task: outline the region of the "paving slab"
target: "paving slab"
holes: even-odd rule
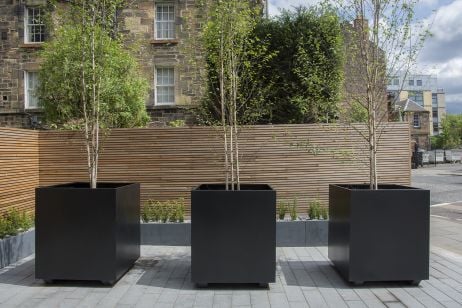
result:
[[[327,247],[285,247],[277,248],[276,282],[270,284],[268,289],[250,285],[212,285],[207,288],[198,288],[190,282],[190,247],[160,246],[142,246],[142,256],[135,266],[112,288],[92,282],[62,282],[50,285],[34,278],[34,256],[30,256],[0,271],[0,307],[206,307],[370,307],[462,307],[462,251],[459,239],[462,239],[462,223],[446,218],[431,217],[431,279],[416,287],[397,282],[387,283],[367,283],[362,286],[354,286],[347,283],[340,277],[327,258]]]

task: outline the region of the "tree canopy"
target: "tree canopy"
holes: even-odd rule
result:
[[[86,57],[82,65],[82,53],[90,54],[88,44],[84,44],[82,39],[85,29],[71,24],[65,24],[56,31],[52,40],[45,45],[41,56],[43,60],[39,74],[39,85],[37,91],[40,103],[43,109],[46,123],[67,128],[79,128],[83,122],[84,115],[83,106],[83,95],[91,97],[92,86],[87,85],[82,93],[82,67],[86,77],[91,75],[92,65],[90,57]],[[100,84],[98,91],[100,103],[100,123],[102,127],[112,128],[121,127],[136,127],[146,125],[149,120],[145,106],[145,101],[148,89],[147,81],[141,76],[136,59],[125,49],[120,41],[112,38],[108,33],[97,26],[95,33],[95,41],[99,42],[97,46],[97,53],[102,56],[96,58],[97,77]]]
[[[326,7],[314,7],[308,8],[300,7],[295,12],[283,11],[281,15],[272,19],[262,19],[254,12],[244,42],[245,54],[242,58],[241,81],[238,85],[238,117],[242,124],[261,124],[272,123],[277,124],[326,122],[337,118],[343,76],[342,37],[338,15],[331,9]],[[215,42],[219,41],[215,38],[220,35],[219,30],[209,26],[204,38],[206,48],[209,92],[197,115],[201,123],[208,124],[219,122],[218,76],[215,64],[218,53]]]
[[[451,149],[460,147],[462,144],[462,114],[454,115],[448,114],[442,121],[442,128],[439,136],[433,136],[432,145],[433,148]]]
[[[266,102],[269,106],[270,114],[268,121],[274,123],[306,123],[325,122],[337,118],[343,75],[343,44],[339,18],[333,10],[325,7],[299,7],[293,12],[284,10],[280,16],[260,24],[256,31],[256,37],[269,40],[268,50],[274,51],[277,55],[272,58],[267,68],[262,71],[260,78],[267,84],[272,84],[271,90],[266,94]]]

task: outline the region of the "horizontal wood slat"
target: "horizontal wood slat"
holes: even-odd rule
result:
[[[278,199],[291,199],[297,197],[299,213],[306,213],[309,201],[316,198],[327,204],[328,192],[328,183],[364,183],[368,181],[367,151],[364,141],[357,131],[349,127],[334,125],[317,125],[304,125],[251,126],[243,128],[240,134],[241,167],[241,182],[246,183],[267,183],[277,190]],[[142,203],[149,199],[164,200],[182,197],[187,200],[189,209],[190,190],[202,183],[224,182],[222,144],[220,130],[208,127],[178,128],[120,129],[113,130],[106,136],[100,160],[99,181],[141,182]],[[40,173],[40,182],[42,186],[75,181],[88,181],[86,166],[86,157],[82,134],[78,132],[54,131],[41,131],[39,135],[40,151],[39,169]],[[379,152],[379,178],[381,183],[410,184],[410,133],[408,123],[389,123],[384,127]],[[308,140],[311,147],[316,146],[320,152],[316,155],[309,153],[299,146],[308,145]],[[342,158],[340,151],[348,151],[346,158]],[[365,131],[364,127],[357,127]]]
[[[14,208],[27,211],[33,211],[35,204],[35,189],[39,184],[39,156],[38,131],[9,128],[0,128],[0,215]]]

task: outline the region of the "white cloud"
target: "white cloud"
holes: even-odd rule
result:
[[[432,71],[438,75],[438,87],[445,89],[447,106],[448,112],[458,113],[462,112],[462,56],[461,52],[462,48],[462,0],[457,0],[441,7],[437,10],[431,30],[432,37],[428,38],[424,48],[419,58],[419,66],[432,67]]]
[[[427,18],[426,22],[429,23],[433,22],[431,30],[432,36],[427,40],[419,58],[418,66],[421,73],[428,73],[437,74],[438,78],[438,87],[445,89],[447,106],[449,112],[453,112],[462,113],[462,0],[421,0],[416,8],[416,12],[419,17],[428,17],[431,13],[431,9],[440,6],[435,15]],[[309,6],[320,2],[320,0],[269,0],[269,7],[270,16],[275,16],[279,14],[280,9],[290,9],[302,5]]]

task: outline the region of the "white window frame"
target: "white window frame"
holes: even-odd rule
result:
[[[29,11],[30,9],[39,10],[41,15],[43,14],[43,9],[39,7],[35,6],[25,6],[24,9],[24,43],[29,44],[39,44],[44,42],[45,40],[45,24],[43,21],[43,15],[42,18],[42,23],[40,24],[29,24]],[[30,31],[29,27],[33,27],[35,26],[39,27],[42,26],[43,28],[43,33],[41,33],[41,41],[32,41],[29,39]]]
[[[31,92],[32,90],[36,90],[37,84],[36,84],[34,89],[30,89],[29,78],[29,74],[38,74],[38,72],[36,71],[24,71],[24,108],[27,109],[36,109],[40,108],[38,98],[36,99],[37,101],[37,105],[31,106],[30,103],[30,98]]]
[[[416,86],[423,86],[423,81],[421,80],[417,80],[416,82]]]
[[[176,39],[176,25],[175,18],[176,20],[175,4],[172,2],[158,2],[160,3],[155,3],[154,33],[154,39],[157,40],[171,40]],[[168,7],[173,9],[173,18],[171,21],[170,19],[166,20],[158,20],[157,15],[157,14],[159,7]],[[167,25],[171,23],[172,29],[172,36],[164,37],[160,37],[158,23],[162,23]]]
[[[154,80],[154,87],[155,91],[154,96],[155,102],[155,106],[162,106],[175,105],[176,103],[176,85],[175,87],[176,81],[176,71],[174,67],[172,66],[157,66],[159,67],[155,67]],[[173,83],[171,84],[165,84],[159,85],[158,82],[158,70],[161,69],[169,69],[173,71]],[[173,101],[171,102],[159,102],[158,99],[158,87],[169,87],[173,88]]]
[[[413,127],[415,128],[419,128],[421,127],[420,114],[416,113],[414,113],[413,116]]]

